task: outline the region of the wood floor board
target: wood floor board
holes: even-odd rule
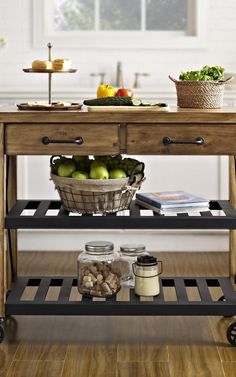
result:
[[[236,375],[236,362],[223,362],[222,364],[225,375],[225,377],[235,377]]]
[[[169,367],[167,362],[154,363],[148,362],[129,362],[121,363],[123,362],[118,362],[117,367],[117,377],[170,377]]]
[[[197,345],[199,346],[191,345],[176,345],[169,347],[169,352],[170,358],[169,360],[170,376],[173,377],[225,377],[223,371],[221,363],[215,347],[213,346],[205,346]]]
[[[0,345],[0,377],[5,377],[8,369],[10,366],[12,362],[16,351],[18,346],[16,343],[10,343],[10,344],[6,341],[4,341],[4,343]]]
[[[209,327],[207,318],[203,317],[182,317],[173,319],[169,324],[167,332],[170,331],[169,337],[173,334],[168,347],[169,353],[169,365],[171,377],[179,377],[177,376],[186,377],[224,377],[221,361],[219,355],[210,327]]]
[[[36,361],[13,361],[13,362],[10,367],[6,376],[7,377],[60,377],[62,372],[62,369],[64,364],[63,362],[55,361],[38,361],[34,360]]]
[[[166,335],[165,327],[167,326],[167,322],[165,318],[157,317],[132,317],[127,332],[127,319],[121,319],[119,326],[120,331],[120,335],[123,335],[118,344],[117,351],[117,358],[118,362],[139,362],[137,361],[146,362],[168,362],[168,355]]]
[[[98,344],[96,345],[79,345],[69,346],[67,352],[63,370],[62,377],[83,377],[87,376],[90,377],[116,377],[116,373],[117,351],[116,346]]]
[[[167,276],[190,276],[194,275],[199,276],[211,275],[220,276],[226,276],[228,273],[228,267],[229,265],[227,252],[210,252],[206,253],[202,252],[158,252],[156,255],[163,261],[164,273]],[[44,275],[51,274],[60,275],[77,274],[77,264],[78,252],[29,252],[31,251],[23,252],[19,252],[19,275],[23,275],[27,274],[34,275]]]

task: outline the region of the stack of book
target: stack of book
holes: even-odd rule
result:
[[[199,197],[189,193],[182,191],[172,191],[168,192],[162,192],[140,193],[136,193],[136,203],[141,206],[145,208],[150,209],[160,214],[167,214],[172,212],[179,213],[194,212],[198,212],[209,211],[209,201],[205,198]]]

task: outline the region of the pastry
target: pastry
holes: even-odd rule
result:
[[[52,69],[52,62],[48,60],[34,60],[32,63],[32,69],[37,70],[47,70]]]
[[[69,59],[55,59],[54,61],[53,59],[52,65],[54,70],[69,70],[71,66],[71,60]]]

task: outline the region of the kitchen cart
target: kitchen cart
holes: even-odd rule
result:
[[[0,228],[0,315],[1,319],[16,315],[181,315],[235,316],[236,312],[236,181],[235,173],[236,137],[236,108],[226,108],[215,110],[172,109],[169,113],[96,113],[84,111],[76,112],[22,112],[9,108],[2,108],[0,112]],[[230,243],[229,252],[230,266],[229,277],[161,277],[161,293],[151,301],[143,301],[130,290],[129,301],[121,301],[115,296],[99,301],[84,297],[79,301],[70,300],[71,290],[78,285],[76,276],[63,277],[47,276],[48,277],[17,276],[17,229],[33,229],[51,228],[62,229],[123,229],[230,229]],[[17,200],[16,177],[17,170],[16,157],[20,155],[46,155],[59,154],[104,155],[126,153],[130,155],[228,155],[230,159],[230,200],[211,200],[209,212],[202,212],[200,216],[188,216],[187,212],[174,216],[165,216],[154,213],[143,216],[139,206],[132,203],[128,215],[118,216],[114,214],[103,216],[81,215],[72,216],[62,208],[59,200]],[[236,324],[233,320],[227,331],[227,336],[230,343],[236,347]],[[164,287],[174,287],[178,301],[166,301],[163,292]],[[187,293],[187,287],[197,287],[201,301],[189,301]],[[45,300],[49,287],[59,287],[60,292],[56,301]],[[32,300],[24,300],[22,295],[27,287],[34,287],[36,293]],[[223,296],[214,302],[210,292],[211,287],[219,287]],[[4,336],[4,325],[0,326],[1,340]],[[48,215],[48,210],[57,210],[56,215]],[[213,216],[213,211],[219,211],[219,215]],[[76,143],[79,138],[81,143]]]

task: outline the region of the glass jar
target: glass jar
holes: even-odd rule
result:
[[[155,296],[160,293],[159,276],[162,272],[162,261],[157,261],[156,257],[148,255],[149,256],[142,256],[137,258],[137,262],[133,263],[133,269],[135,277],[135,293],[140,296]],[[160,271],[158,265],[158,264],[160,264]]]
[[[115,252],[113,243],[106,241],[92,241],[85,244],[85,250],[78,256],[78,290],[82,295],[92,297],[107,297],[117,293],[120,288],[120,274],[118,261],[119,259],[119,254]]]
[[[141,244],[125,244],[120,246],[120,262],[121,282],[122,286],[126,286],[132,288],[134,287],[134,276],[132,266],[137,260],[137,257],[146,255],[150,255],[149,254],[146,250],[145,245]]]

